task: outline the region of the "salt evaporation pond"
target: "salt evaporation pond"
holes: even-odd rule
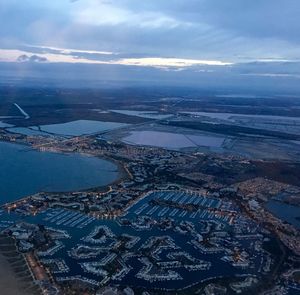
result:
[[[113,112],[127,115],[132,116],[136,116],[144,118],[155,119],[157,120],[164,119],[168,118],[172,116],[172,114],[163,114],[153,111],[142,111],[124,110],[110,110]]]
[[[15,127],[11,128],[6,129],[10,132],[24,135],[29,136],[49,136],[49,134],[42,132],[41,131],[30,128],[22,127]]]
[[[203,146],[204,147],[221,148],[225,138],[226,137],[219,137],[207,135],[196,135],[173,133],[168,132],[152,131],[132,131],[130,135],[122,139],[124,142],[132,144],[139,145],[153,146],[174,149]]]
[[[12,127],[13,125],[0,121],[0,128],[3,128]]]
[[[87,120],[76,120],[78,121],[74,121],[66,123],[59,124],[45,125],[40,126],[40,130],[46,132],[61,135],[78,136],[88,134],[90,134],[112,130],[127,126],[128,124],[112,122],[107,122]]]

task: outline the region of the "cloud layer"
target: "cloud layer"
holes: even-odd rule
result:
[[[20,61],[20,56],[28,56],[27,62],[34,62],[33,56],[37,56],[47,63],[77,63],[101,65],[121,65],[141,67],[154,67],[163,70],[180,70],[188,68],[193,72],[206,72],[219,71],[221,67],[236,74],[261,77],[283,77],[298,78],[300,71],[296,69],[300,59],[300,23],[298,19],[300,14],[300,2],[296,0],[264,0],[258,1],[242,0],[174,0],[170,1],[154,0],[149,1],[133,0],[48,0],[41,1],[31,0],[1,0],[0,11],[0,61],[11,62]]]
[[[298,19],[300,11],[300,4],[298,0],[262,0],[258,2],[251,0],[233,0],[229,1],[219,0],[175,0],[169,1],[153,0],[149,1],[131,0],[80,0],[76,1],[62,0],[46,0],[42,1],[28,0],[21,1],[15,0],[1,0],[0,17],[2,24],[0,28],[0,45],[8,47],[15,47],[23,44],[38,45],[99,51],[104,51],[141,54],[148,54],[154,56],[164,56],[181,58],[238,61],[246,59],[275,58],[299,58],[300,40],[300,23]]]

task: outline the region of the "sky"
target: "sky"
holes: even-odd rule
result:
[[[163,76],[180,78],[180,72],[185,82],[186,77],[196,85],[202,78],[214,80],[226,76],[223,80],[244,81],[257,79],[262,85],[265,81],[292,85],[296,89],[300,81],[300,0],[294,0],[42,0],[0,0],[0,67],[7,69],[8,64],[12,64],[12,69],[16,69],[16,64],[28,70],[16,71],[16,75],[25,74],[38,68],[36,64],[45,64],[42,71],[64,65],[72,65],[74,70],[83,64],[96,73],[98,69],[111,67],[115,73],[118,69],[129,78],[131,71],[143,71],[152,73],[151,79],[155,79],[158,72],[163,72]]]

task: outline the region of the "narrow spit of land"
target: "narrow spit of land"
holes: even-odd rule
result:
[[[31,275],[25,260],[21,254],[17,252],[13,239],[0,235],[0,276],[1,294],[18,295],[37,295],[41,294],[39,287],[33,283],[33,279]]]
[[[24,111],[17,103],[14,103],[15,107],[19,110],[26,120],[30,118],[29,114]]]

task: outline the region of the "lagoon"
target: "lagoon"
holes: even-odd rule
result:
[[[67,191],[73,191],[108,185],[118,179],[119,175],[118,167],[113,163],[103,159],[77,154],[66,154],[47,152],[41,152],[30,149],[26,146],[3,142],[0,142],[0,160],[1,164],[0,169],[0,204],[11,201],[42,191],[60,192]]]
[[[291,224],[297,228],[300,229],[300,208],[297,206],[287,204],[283,202],[277,201],[272,199],[267,202],[266,207],[269,211],[279,218]]]
[[[59,135],[74,136],[78,136],[91,134],[100,132],[104,132],[116,129],[123,127],[128,126],[128,124],[113,122],[107,122],[87,120],[79,120],[66,123],[58,124],[46,125],[40,126],[40,130],[46,132]]]

